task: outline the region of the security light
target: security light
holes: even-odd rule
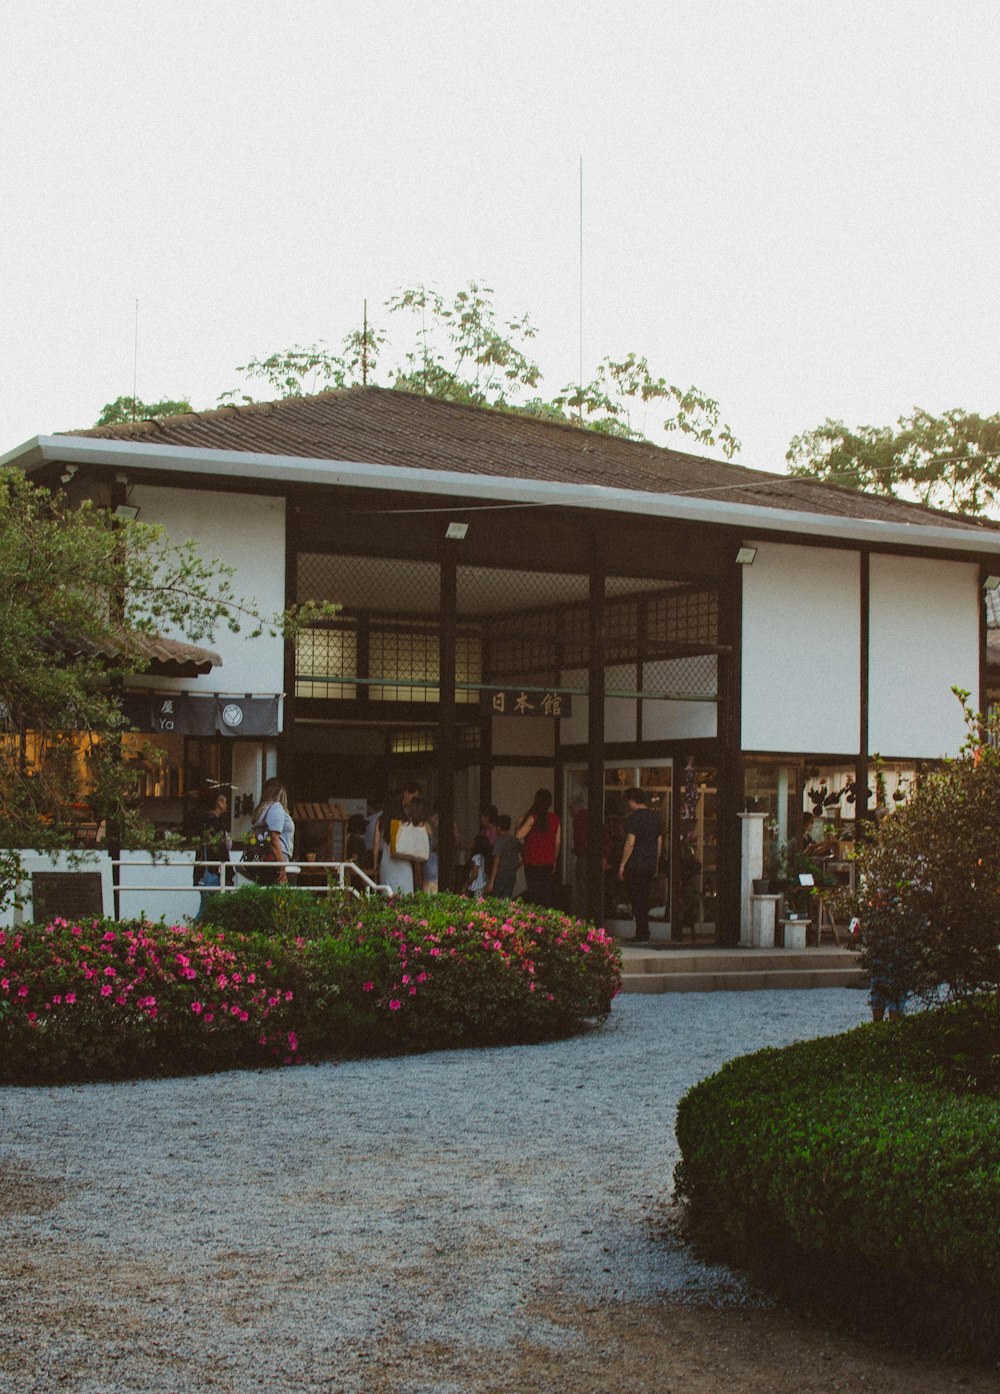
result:
[[[735,560],[738,565],[752,565],[757,553],[757,548],[749,546],[745,546],[738,549]]]
[[[1000,575],[991,575],[986,576],[983,582],[983,590],[986,592],[994,592],[1000,585]]]
[[[446,538],[450,540],[464,540],[468,530],[468,524],[463,522],[453,522],[448,523],[446,531]]]

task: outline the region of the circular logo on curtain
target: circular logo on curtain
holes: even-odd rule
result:
[[[227,726],[236,727],[242,723],[243,717],[243,710],[239,705],[231,703],[223,708],[222,715],[222,719]]]

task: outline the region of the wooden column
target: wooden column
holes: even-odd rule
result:
[[[856,831],[859,835],[864,829],[864,823],[870,816],[867,793],[869,774],[869,683],[870,661],[870,554],[866,548],[860,552],[859,622],[860,637],[859,672],[859,746],[855,775],[856,783]]]
[[[454,834],[455,812],[455,780],[457,732],[455,683],[456,679],[457,579],[456,543],[445,540],[440,563],[440,574],[439,707],[438,742],[439,800],[438,846],[440,890],[447,891],[454,889],[453,883],[456,851]]]
[[[605,668],[606,662],[605,623],[605,592],[606,574],[603,536],[595,529],[592,538],[592,557],[589,578],[588,649],[588,825],[587,852],[587,904],[589,918],[599,925],[604,921],[603,831],[605,770],[604,765]],[[571,830],[566,828],[564,836],[571,836]]]
[[[742,598],[743,566],[732,561],[720,586],[720,643],[729,646],[729,653],[720,655],[718,662],[719,700],[717,706],[717,733],[719,753],[719,815],[717,824],[719,892],[716,928],[716,941],[732,946],[739,941],[741,869],[741,846],[739,813],[743,808],[743,764],[741,750],[741,708]]]

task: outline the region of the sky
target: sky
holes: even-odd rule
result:
[[[393,327],[381,304],[398,289],[423,283],[450,294],[473,279],[493,288],[501,312],[531,315],[548,395],[577,378],[581,351],[580,164],[583,160],[583,374],[606,355],[645,354],[655,374],[709,392],[743,444],[740,463],[779,471],[791,438],[829,418],[888,425],[913,408],[1000,411],[997,152],[1000,148],[1000,6],[993,0],[655,0],[621,6],[590,0],[296,0],[127,0],[0,0],[0,453],[35,435],[92,424],[104,403],[135,388],[144,401],[184,397],[205,408],[240,381],[236,365],[296,343],[337,343],[362,317]],[[662,444],[655,415],[637,423]]]

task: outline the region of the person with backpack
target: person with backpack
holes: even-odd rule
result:
[[[253,812],[251,820],[251,835],[264,834],[269,855],[252,877],[257,884],[287,884],[288,878],[286,868],[291,859],[295,827],[288,808],[288,796],[282,781],[277,777],[267,780],[263,787],[260,800]]]
[[[218,789],[211,808],[202,820],[201,839],[195,870],[195,884],[201,891],[199,909],[195,918],[199,922],[204,915],[209,898],[213,890],[221,885],[221,872],[225,874],[232,842],[229,832],[227,818],[229,806],[228,793]],[[231,884],[232,877],[230,872],[227,884]]]

